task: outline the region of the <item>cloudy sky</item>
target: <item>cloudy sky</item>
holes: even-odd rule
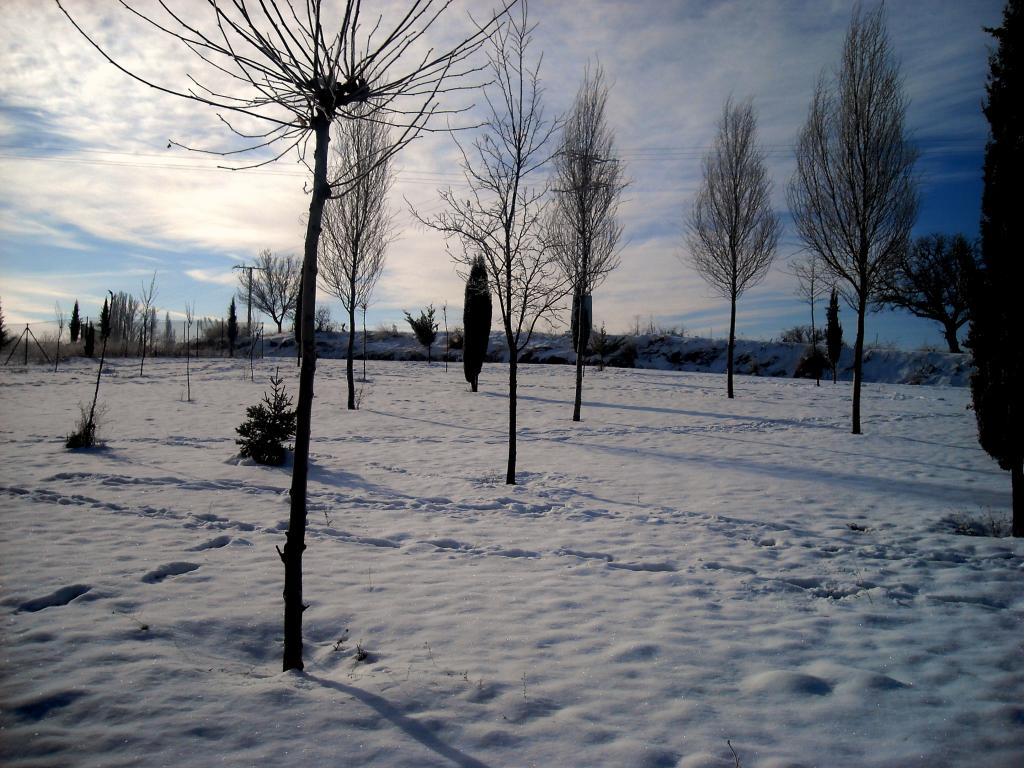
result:
[[[28,0],[5,0],[0,22],[0,301],[8,324],[52,321],[58,300],[67,312],[77,298],[85,315],[96,315],[106,290],[138,292],[156,272],[159,310],[181,317],[186,302],[195,302],[199,315],[223,316],[237,281],[230,267],[249,261],[261,247],[288,254],[301,252],[308,175],[292,155],[263,170],[219,171],[217,161],[167,145],[170,139],[195,147],[228,148],[231,140],[211,109],[159,93],[130,80],[101,59],[52,4]],[[775,265],[767,280],[740,299],[739,335],[767,339],[808,317],[784,268],[800,249],[787,212],[783,191],[794,167],[792,148],[818,74],[836,64],[853,4],[851,0],[531,0],[530,17],[537,25],[533,50],[543,54],[544,105],[552,117],[568,108],[587,63],[599,60],[612,81],[608,113],[631,184],[624,197],[622,265],[595,294],[595,318],[617,332],[640,322],[718,336],[727,331],[728,309],[683,262],[682,217],[690,207],[724,99],[753,97],[774,185],[774,202],[787,225]],[[981,28],[1000,24],[1002,0],[893,0],[887,4],[889,34],[905,75],[909,126],[919,147],[922,206],[915,234],[937,231],[977,234],[982,154],[988,127],[980,111],[992,39]],[[402,236],[393,246],[367,324],[400,322],[403,310],[448,303],[450,315],[461,316],[462,286],[441,237],[414,225],[405,201],[427,214],[440,210],[438,188],[461,186],[451,137],[437,133],[416,142],[400,156],[393,203]],[[202,63],[129,17],[113,0],[67,0],[68,9],[121,61],[164,82],[183,87],[187,73],[202,74]],[[867,338],[912,347],[942,343],[937,325],[894,313],[869,315]],[[456,2],[436,31],[439,42],[464,28],[466,12],[485,13],[488,2]],[[206,20],[202,2],[171,2],[183,14]],[[403,3],[380,3],[386,14]],[[365,16],[379,4],[363,2]],[[339,317],[340,304],[325,297]]]

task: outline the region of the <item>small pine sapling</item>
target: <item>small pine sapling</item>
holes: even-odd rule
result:
[[[426,348],[428,357],[428,363],[431,363],[431,348],[436,339],[438,328],[438,323],[434,320],[435,312],[435,308],[431,304],[426,310],[421,312],[418,318],[413,318],[410,313],[405,312],[405,317],[415,335],[417,340],[422,346]]]
[[[276,466],[284,464],[286,453],[285,443],[295,435],[297,414],[292,406],[292,398],[286,394],[279,371],[270,380],[272,391],[269,395],[264,393],[263,402],[247,408],[248,420],[235,429],[240,436],[236,441],[240,448],[239,454],[244,458],[251,458],[259,464]]]

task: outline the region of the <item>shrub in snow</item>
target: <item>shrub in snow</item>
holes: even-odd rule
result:
[[[436,339],[438,326],[434,319],[435,310],[432,304],[426,310],[421,312],[418,318],[414,318],[407,311],[405,314],[406,319],[414,333],[418,341],[427,351],[428,364],[431,359],[431,348]]]
[[[296,434],[296,410],[291,408],[292,400],[285,392],[282,379],[276,374],[271,380],[272,394],[264,393],[263,402],[247,408],[248,420],[235,429],[241,437],[235,440],[240,447],[240,455],[244,458],[251,458],[258,463],[266,465],[279,466],[284,463],[286,452],[284,444]]]

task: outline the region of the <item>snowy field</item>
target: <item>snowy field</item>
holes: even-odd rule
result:
[[[741,376],[731,403],[720,375],[634,370],[587,373],[582,424],[571,423],[572,368],[530,365],[520,371],[519,486],[505,486],[506,368],[487,365],[478,395],[468,392],[459,366],[371,362],[359,412],[343,411],[343,361],[321,361],[315,400],[305,592],[306,671],[280,673],[283,568],[273,547],[284,544],[290,472],[238,461],[233,430],[266,388],[274,360],[260,361],[252,384],[246,362],[204,360],[193,368],[192,402],[184,402],[184,361],[153,360],[139,379],[136,362],[117,360],[102,379],[106,449],[72,454],[61,443],[93,389],[94,364],[0,371],[0,609],[3,620],[0,764],[7,766],[574,767],[1015,766],[1024,752],[1024,542],[954,534],[955,521],[1008,518],[1009,478],[978,448],[968,389],[871,384],[864,391],[864,436],[849,435],[849,385]],[[294,362],[280,361],[291,392],[296,393]]]

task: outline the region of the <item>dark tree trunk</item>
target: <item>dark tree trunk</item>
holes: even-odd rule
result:
[[[517,395],[517,361],[518,353],[514,345],[509,341],[510,362],[509,367],[509,423],[508,456],[506,479],[506,484],[515,485],[516,454],[516,417]]]
[[[860,415],[861,394],[863,363],[865,320],[866,308],[866,291],[862,290],[858,292],[858,301],[857,332],[854,351],[854,373],[852,407],[852,434],[862,434]]]
[[[1018,458],[1011,469],[1012,505],[1012,536],[1017,537],[1024,537],[1024,464]]]
[[[814,363],[814,368],[816,380],[816,386],[820,387],[821,371],[819,364],[819,359],[817,344],[815,324],[814,301],[813,293],[812,291],[811,304],[811,330],[812,352]]]
[[[950,353],[961,353],[961,350],[958,339],[957,327],[951,323],[944,323],[944,336]]]
[[[734,368],[735,332],[736,308],[736,296],[734,292],[731,300],[730,321],[730,326],[727,350],[727,394],[730,399],[734,398],[734,388],[733,384]]]
[[[355,307],[353,299],[349,313],[349,333],[347,353],[346,373],[348,393],[347,408],[355,411],[354,362],[355,330]]]
[[[318,242],[321,232],[323,206],[330,192],[327,180],[327,152],[330,139],[330,122],[324,115],[318,115],[312,120],[315,137],[314,164],[314,178],[304,250],[302,273],[302,312],[298,321],[301,325],[302,350],[292,482],[290,492],[290,515],[285,547],[280,553],[285,569],[284,600],[285,604],[283,670],[303,669],[302,616],[304,610],[302,582],[302,559],[305,546],[307,480],[312,407],[316,359],[315,354],[314,324]]]
[[[584,360],[582,355],[577,350],[576,359],[576,377],[575,394],[573,416],[573,421],[577,422],[581,421],[581,405],[584,365]]]

